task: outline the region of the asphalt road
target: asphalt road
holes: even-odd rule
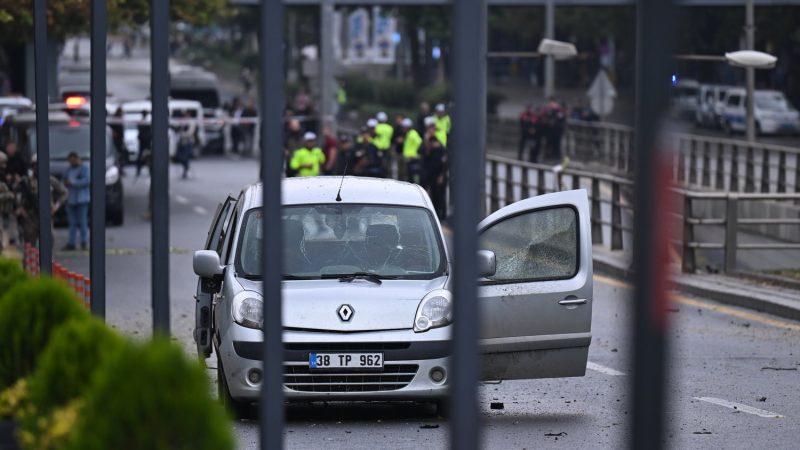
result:
[[[796,448],[800,415],[800,402],[796,387],[800,381],[800,354],[795,347],[800,335],[800,324],[703,300],[677,296],[672,318],[668,423],[668,444],[675,448]],[[630,434],[629,381],[631,288],[623,282],[596,275],[594,294],[593,341],[590,350],[590,369],[583,378],[507,382],[480,387],[484,448],[618,448],[626,444]],[[436,417],[432,405],[419,404],[354,403],[298,405],[289,406],[285,439],[288,448],[428,448],[446,446],[449,429],[445,420]],[[171,321],[174,338],[194,356],[192,338],[195,279],[191,269],[191,251],[202,244],[216,204],[229,193],[236,194],[243,185],[256,179],[257,165],[251,160],[218,158],[195,160],[189,180],[181,180],[176,166],[170,172]],[[145,174],[137,180],[129,169],[126,178],[126,223],[107,230],[108,322],[133,337],[148,335],[151,328],[150,291],[150,226],[142,217],[149,180]],[[240,422],[234,427],[242,449],[257,448],[258,428],[255,422]],[[83,273],[88,273],[88,254],[57,252],[57,260]],[[57,229],[55,238],[59,247],[65,242],[66,229]],[[502,402],[504,410],[491,410],[490,402]],[[215,370],[208,369],[209,378],[215,383]],[[760,417],[771,412],[784,417]],[[210,368],[216,367],[212,357],[207,363]]]

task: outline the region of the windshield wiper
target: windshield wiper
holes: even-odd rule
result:
[[[363,279],[374,283],[379,285],[382,284],[382,279],[392,279],[397,278],[393,276],[379,275],[374,273],[366,272],[353,272],[355,273],[343,274],[325,274],[321,275],[321,279],[329,279],[338,278],[340,282],[351,282],[357,279]]]

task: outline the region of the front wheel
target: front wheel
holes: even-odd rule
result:
[[[218,397],[220,401],[233,416],[238,420],[250,420],[255,419],[256,414],[255,413],[256,409],[253,404],[234,399],[230,394],[229,389],[221,361],[218,357],[217,364],[217,375]]]

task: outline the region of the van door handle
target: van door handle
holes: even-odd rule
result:
[[[565,299],[558,302],[561,305],[567,306],[574,305],[586,304],[587,303],[587,299]]]

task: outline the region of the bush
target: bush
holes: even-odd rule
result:
[[[28,391],[29,402],[35,409],[35,415],[49,415],[54,408],[66,405],[69,401],[84,395],[91,382],[93,375],[109,356],[119,352],[126,343],[125,339],[99,320],[91,318],[86,320],[71,321],[63,325],[53,333],[52,338],[40,358],[38,367],[29,380]]]
[[[0,328],[3,332],[3,344],[0,348],[0,390],[4,390],[20,378],[26,377],[32,373],[37,366],[39,356],[47,345],[56,328],[70,319],[86,319],[90,314],[82,307],[79,300],[66,285],[48,278],[40,278],[18,283],[0,299]]]
[[[8,259],[0,258],[0,298],[3,293],[7,292],[16,284],[26,280],[28,278],[20,264],[16,261]]]
[[[428,103],[431,107],[431,110],[438,103],[446,103],[450,97],[449,89],[447,85],[441,84],[435,84],[422,89],[419,93],[419,101]]]
[[[232,449],[234,445],[230,421],[221,405],[212,398],[207,376],[196,361],[187,358],[180,347],[162,338],[157,339],[141,346],[128,345],[111,357],[97,371],[76,423],[63,448],[77,450],[130,449],[165,450],[169,449],[216,450]]]
[[[375,82],[375,102],[384,106],[388,109],[393,108],[415,108],[416,91],[411,83],[397,80],[387,79]]]

